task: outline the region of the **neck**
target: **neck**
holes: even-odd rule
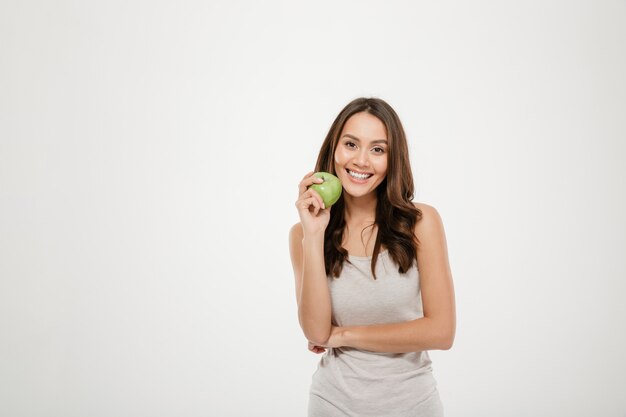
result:
[[[377,197],[374,191],[366,196],[354,197],[346,194],[344,197],[345,209],[345,220],[348,225],[356,225],[371,224],[375,222],[376,217]]]

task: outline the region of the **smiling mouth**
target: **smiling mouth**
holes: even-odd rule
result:
[[[366,180],[370,178],[374,174],[370,174],[360,173],[346,169],[346,172],[352,177],[358,180]]]

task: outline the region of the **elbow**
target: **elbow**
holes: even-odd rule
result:
[[[320,346],[325,346],[327,343],[329,339],[329,335],[325,335],[325,336],[321,335],[311,334],[305,334],[305,336],[309,342],[310,342],[315,345]]]
[[[438,349],[441,350],[450,350],[452,347],[454,343],[455,335],[455,331],[453,327],[442,333],[438,339]]]
[[[445,338],[441,341],[439,349],[442,350],[449,350],[451,349],[453,345],[454,339],[453,337],[449,337]]]
[[[453,346],[455,335],[455,331],[456,327],[454,321],[451,322],[447,320],[440,319],[428,318],[429,322],[431,323],[430,332],[430,341],[428,350],[450,350]]]
[[[304,335],[308,341],[316,345],[321,346],[325,345],[328,341],[330,337],[331,325],[329,324],[327,328],[321,328],[315,325],[304,325],[301,320],[301,327],[303,331]]]

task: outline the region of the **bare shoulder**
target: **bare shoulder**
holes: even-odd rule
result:
[[[436,209],[432,206],[425,203],[417,202],[413,202],[414,206],[419,209],[423,211],[424,210],[434,210]]]
[[[290,242],[301,241],[304,235],[302,226],[300,222],[298,222],[291,227],[289,231],[289,236]]]
[[[432,206],[425,203],[417,202],[413,202],[414,206],[420,210],[422,214],[422,220],[437,221],[441,221],[441,217],[438,212],[436,208]]]
[[[420,237],[419,235],[426,236],[443,232],[443,224],[441,216],[435,207],[424,203],[413,202],[414,206],[420,210],[422,214],[422,218],[415,224],[415,233]]]

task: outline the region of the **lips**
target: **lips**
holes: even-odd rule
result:
[[[369,175],[373,175],[372,173],[366,172],[356,171],[358,170],[345,169],[349,172],[351,172],[359,174]]]
[[[346,171],[351,179],[356,182],[362,183],[366,182],[369,178],[373,176],[373,174],[371,173],[365,173],[357,171],[346,169]]]

